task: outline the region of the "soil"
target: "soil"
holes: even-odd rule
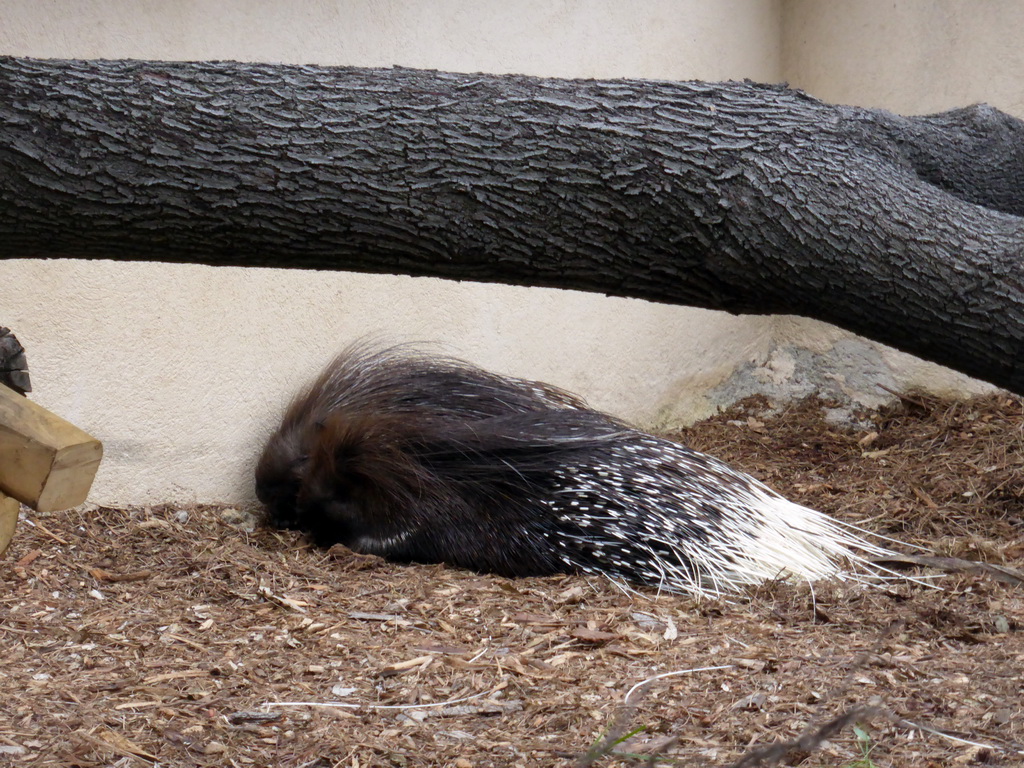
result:
[[[252,528],[250,510],[170,506],[135,509],[85,508],[57,514],[28,513],[0,569],[0,764],[79,766],[418,766],[687,765],[887,766],[1024,765],[1024,590],[983,573],[915,571],[882,584],[769,584],[731,602],[623,591],[605,581],[574,576],[512,580],[436,566],[397,565],[345,551],[312,549],[299,535]],[[930,552],[1024,568],[1024,402],[1002,395],[952,403],[909,395],[882,412],[853,414],[814,399],[776,410],[752,399],[677,436],[752,473],[795,500]],[[756,752],[775,744],[777,755]]]

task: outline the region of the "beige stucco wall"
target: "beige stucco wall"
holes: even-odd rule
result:
[[[261,441],[292,391],[348,340],[373,332],[390,338],[440,341],[442,349],[498,370],[545,379],[585,394],[595,405],[642,422],[706,409],[703,393],[743,362],[764,360],[770,345],[771,321],[559,291],[450,283],[429,279],[141,264],[0,261],[0,323],[12,327],[28,349],[36,400],[103,439],[107,452],[91,498],[98,503],[241,501],[250,497],[251,464]],[[316,2],[309,0],[78,0],[0,0],[0,54],[42,57],[220,59],[417,67],[562,76],[779,80],[781,7],[778,0],[649,0],[625,3],[620,0],[435,0]]]
[[[1019,0],[844,0],[836,3],[817,0],[786,0],[783,5],[782,68],[790,84],[826,101],[887,109],[902,114],[924,114],[984,102],[1024,118],[1024,3]],[[847,356],[852,348],[860,355],[875,358],[877,382],[900,389],[917,387],[944,395],[991,390],[988,385],[838,330],[826,324],[798,318],[787,318],[777,321],[777,345],[807,347],[827,361],[833,348]],[[860,399],[868,403],[888,396],[882,389],[865,390],[861,381]]]
[[[11,325],[28,348],[36,399],[104,440],[107,451],[92,498],[99,503],[248,500],[253,456],[290,393],[349,340],[370,333],[389,339],[437,341],[440,349],[502,371],[547,380],[583,393],[596,405],[645,424],[685,419],[761,386],[776,393],[828,386],[866,402],[883,395],[875,384],[964,393],[983,385],[819,323],[795,318],[737,318],[717,313],[560,291],[466,284],[401,277],[147,264],[0,261],[0,324]],[[1024,4],[1017,0],[909,0],[900,3],[878,0],[648,0],[625,3],[620,0],[432,0],[175,0],[0,0],[0,54],[46,57],[224,59],[415,67],[560,76],[786,80],[825,100],[920,114],[983,100],[1024,117]]]
[[[1024,4],[1019,0],[847,0],[832,3],[815,0],[787,0],[783,5],[782,65],[789,83],[827,101],[883,108],[906,114],[924,114],[984,101],[1013,114],[1024,117]]]

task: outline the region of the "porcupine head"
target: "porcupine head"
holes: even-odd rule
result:
[[[402,557],[405,543],[414,537],[424,521],[416,512],[429,503],[431,479],[405,449],[416,434],[408,415],[356,412],[342,408],[328,415],[317,432],[298,497],[297,527],[307,532],[319,546],[341,543],[357,552]]]
[[[266,444],[257,464],[255,475],[256,496],[264,506],[266,522],[275,528],[299,529],[297,500],[309,460],[309,452],[313,433],[317,431],[315,424],[295,423],[283,427],[273,434]]]

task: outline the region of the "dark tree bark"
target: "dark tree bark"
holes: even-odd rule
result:
[[[788,88],[744,83],[577,81],[416,71],[209,63],[42,61],[0,58],[0,257],[70,257],[355,270],[569,288],[747,313],[791,313],[817,318],[1024,393],[1024,123],[983,105],[921,118],[826,104]]]
[[[23,395],[32,390],[25,352],[23,347],[7,327],[0,327],[0,384],[8,387]]]

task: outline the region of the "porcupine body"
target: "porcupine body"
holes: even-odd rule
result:
[[[676,592],[725,593],[772,578],[816,579],[845,573],[884,551],[823,514],[789,501],[753,478],[675,442],[638,431],[552,387],[498,376],[457,361],[442,360],[444,386],[431,378],[432,360],[397,348],[380,357],[359,348],[345,354],[291,407],[317,413],[312,429],[301,437],[303,462],[289,521],[322,544],[342,543],[354,550],[412,562],[439,562],[509,576],[583,572]],[[341,385],[347,379],[356,386],[349,398]]]

